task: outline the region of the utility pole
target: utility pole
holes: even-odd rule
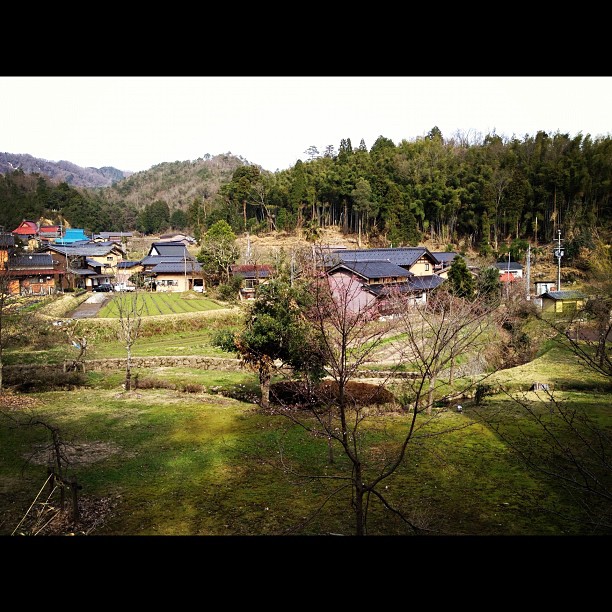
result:
[[[526,298],[529,302],[530,298],[530,243],[528,246],[526,268]]]
[[[561,247],[561,231],[559,228],[558,233],[558,246],[554,253],[558,260],[557,288],[557,291],[561,291],[561,259],[564,254],[564,250]]]
[[[507,273],[506,278],[506,300],[508,300],[509,296],[510,275],[510,263],[511,253],[509,250],[508,255]]]

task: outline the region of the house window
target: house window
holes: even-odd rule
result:
[[[107,256],[107,261],[111,261],[111,262],[115,259],[111,256]]]
[[[426,263],[425,266],[425,271],[429,271],[430,270],[430,266],[429,263]]]

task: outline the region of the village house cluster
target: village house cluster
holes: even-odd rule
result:
[[[131,290],[135,288],[134,277],[140,277],[142,287],[152,291],[164,292],[207,291],[201,265],[186,247],[196,242],[192,237],[183,235],[164,236],[152,244],[148,252],[142,259],[135,261],[127,259],[126,246],[132,237],[132,232],[103,232],[88,237],[82,229],[63,229],[58,226],[45,226],[25,219],[13,232],[0,232],[0,276],[7,278],[7,292],[12,295],[45,295],[65,291]],[[359,310],[377,301],[379,311],[384,314],[386,298],[397,293],[407,296],[411,303],[426,303],[428,293],[445,282],[454,258],[462,256],[455,252],[433,252],[424,247],[406,247],[362,249],[347,249],[339,247],[326,247],[321,250],[319,265],[338,288],[357,281],[358,289],[351,297],[350,308]],[[586,297],[578,291],[559,291],[555,281],[536,281],[533,299],[542,311],[558,314],[582,308]],[[237,297],[241,300],[254,299],[259,284],[267,282],[273,274],[272,266],[259,264],[235,264],[230,267],[231,275],[241,278],[241,286]],[[491,264],[498,269],[502,286],[509,287],[518,281],[525,283],[523,266],[518,262],[507,261]]]
[[[128,290],[135,287],[131,279],[138,273],[149,289],[159,291],[203,291],[202,265],[188,252],[187,245],[194,240],[186,236],[174,236],[154,242],[145,257],[137,261],[127,260],[125,245],[132,236],[130,232],[108,232],[87,236],[82,229],[66,229],[64,233],[56,226],[46,227],[25,219],[13,232],[0,232],[0,274],[8,278],[7,287],[10,295],[46,295],[67,290],[78,290],[95,291],[108,286]]]

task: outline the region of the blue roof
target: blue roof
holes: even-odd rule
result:
[[[89,241],[89,238],[85,234],[83,229],[71,228],[65,230],[64,237],[56,240],[54,244],[60,244],[65,245],[73,243],[77,241]]]

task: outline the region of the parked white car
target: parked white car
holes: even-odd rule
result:
[[[114,285],[114,291],[118,292],[125,291],[135,291],[137,286],[133,285],[129,285],[125,283],[118,283]]]

